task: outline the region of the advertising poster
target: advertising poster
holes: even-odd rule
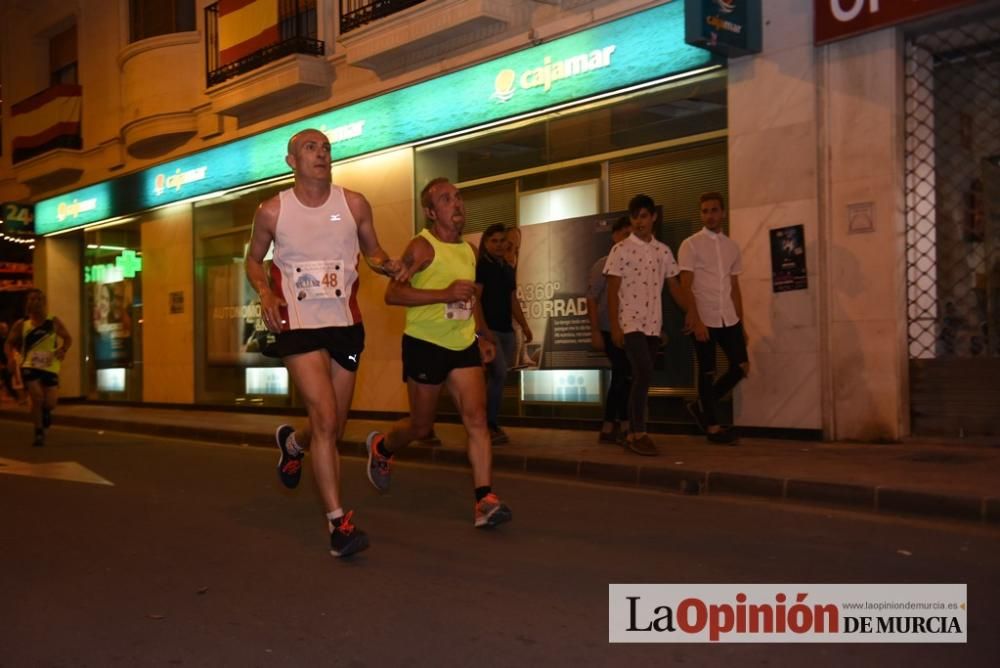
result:
[[[206,343],[207,363],[215,365],[266,366],[274,364],[274,360],[264,356],[263,351],[274,337],[268,332],[261,316],[260,305],[256,293],[247,281],[242,260],[238,259],[229,264],[206,267]]]
[[[802,224],[769,230],[770,236],[773,292],[777,293],[786,291],[807,289],[807,271],[804,238],[804,228]]]
[[[102,283],[91,283],[92,314],[91,323],[94,345],[94,355],[98,369],[130,366],[132,361],[132,321],[130,311],[133,300],[133,282],[130,278],[121,281]]]
[[[527,226],[519,229],[519,238],[514,237],[511,252],[516,257],[518,293],[526,319],[534,334],[535,340],[527,345],[521,356],[522,362],[539,369],[591,369],[604,368],[608,365],[604,354],[592,350],[586,297],[589,270],[594,263],[609,252],[611,247],[611,226],[624,212],[612,212]]]

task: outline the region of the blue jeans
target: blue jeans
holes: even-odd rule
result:
[[[498,413],[500,408],[506,376],[511,365],[515,362],[514,357],[516,353],[517,340],[515,332],[503,332],[491,330],[496,342],[496,354],[492,362],[487,365],[488,378],[487,385],[487,418],[489,427],[495,430],[498,426]]]

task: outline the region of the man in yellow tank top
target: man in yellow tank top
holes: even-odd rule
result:
[[[30,399],[31,412],[34,425],[34,447],[44,446],[45,433],[51,424],[53,410],[57,404],[60,366],[72,342],[69,332],[58,318],[48,316],[46,297],[40,289],[33,289],[27,293],[26,308],[26,317],[16,322],[6,342],[8,364],[13,367],[18,356],[13,355],[18,351],[21,362],[20,373]],[[11,368],[12,374],[18,370]]]
[[[466,216],[460,191],[444,177],[429,182],[421,194],[421,204],[429,225],[409,243],[402,260],[406,279],[391,281],[386,292],[386,304],[407,306],[406,325],[402,343],[403,379],[407,384],[411,416],[397,423],[388,434],[373,432],[367,438],[369,480],[380,492],[389,488],[392,454],[414,440],[426,438],[432,433],[441,386],[446,386],[459,410],[468,435],[468,455],[472,469],[475,491],[474,526],[481,528],[491,527],[510,520],[512,514],[492,490],[491,471],[491,444],[486,418],[486,389],[482,363],[493,359],[495,349],[481,311],[475,279],[476,255],[471,245],[461,238]]]

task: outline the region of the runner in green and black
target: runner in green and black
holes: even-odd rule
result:
[[[407,307],[406,326],[402,342],[403,378],[407,385],[410,407],[410,417],[397,423],[387,435],[372,431],[366,442],[369,456],[368,477],[375,487],[383,491],[389,488],[391,460],[394,452],[415,440],[428,437],[432,433],[437,404],[442,386],[446,386],[458,409],[468,435],[468,455],[472,469],[475,490],[474,523],[477,528],[493,526],[511,520],[511,512],[492,491],[490,438],[486,420],[486,391],[482,362],[493,359],[494,346],[488,337],[475,282],[476,255],[471,245],[461,238],[466,216],[460,191],[445,178],[431,180],[421,193],[421,204],[429,225],[409,243],[402,260],[408,280],[393,280],[386,291],[386,303]]]

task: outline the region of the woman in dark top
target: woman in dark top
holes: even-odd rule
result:
[[[482,336],[486,336],[496,344],[496,357],[487,366],[489,376],[487,390],[487,417],[493,445],[509,442],[509,437],[498,425],[498,414],[507,372],[515,363],[517,340],[513,327],[513,319],[517,321],[523,331],[526,343],[532,341],[532,333],[526,322],[517,296],[515,271],[505,258],[507,248],[505,225],[495,224],[487,228],[481,237],[476,273],[476,282],[482,289],[481,302],[488,332],[478,332]]]

